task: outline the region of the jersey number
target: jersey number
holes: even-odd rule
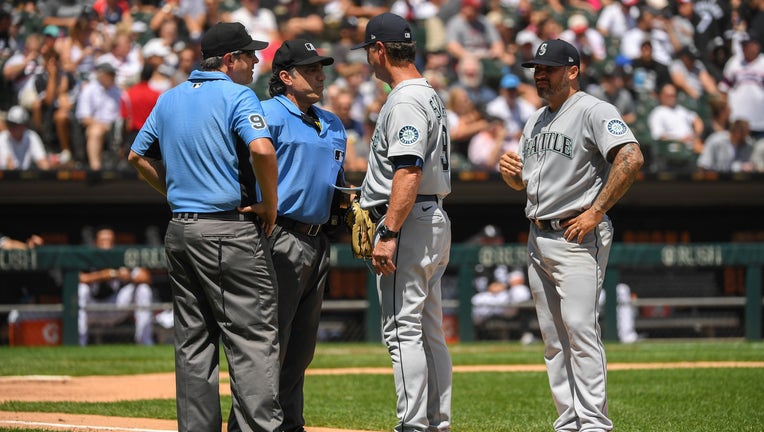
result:
[[[248,119],[253,128],[254,129],[258,130],[266,128],[267,126],[262,116],[258,114],[251,114]]]

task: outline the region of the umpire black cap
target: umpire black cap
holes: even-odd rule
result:
[[[221,22],[214,25],[208,30],[205,33],[201,40],[201,47],[203,58],[222,56],[227,53],[241,50],[242,51],[262,50],[268,46],[268,42],[261,41],[252,39],[242,23],[236,22]]]
[[[559,39],[543,41],[539,46],[533,59],[529,61],[522,63],[522,66],[526,68],[532,68],[537,65],[558,66],[580,66],[580,58],[578,50],[574,46],[567,42]]]
[[[308,65],[316,63],[320,63],[324,66],[330,65],[334,63],[334,58],[320,55],[314,45],[307,40],[303,39],[286,40],[275,53],[273,61],[273,71],[288,70],[296,66]]]

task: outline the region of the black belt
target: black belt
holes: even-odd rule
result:
[[[568,218],[562,219],[541,220],[535,219],[529,219],[539,230],[544,231],[550,232],[557,231],[561,231],[567,229],[563,225],[577,216],[573,216]]]
[[[202,219],[228,221],[256,221],[258,218],[256,214],[252,213],[241,213],[235,210],[229,210],[231,211],[226,211],[206,213],[198,213],[190,212],[172,213],[173,220],[197,220]]]
[[[386,214],[387,208],[387,204],[381,204],[374,207],[369,208],[369,214],[372,221],[376,223]],[[417,195],[415,201],[416,203],[425,202],[437,202],[438,200],[437,195]]]
[[[321,225],[319,224],[308,224],[304,223],[282,216],[277,216],[276,223],[283,228],[291,231],[295,231],[304,234],[314,237],[317,236],[320,231]]]

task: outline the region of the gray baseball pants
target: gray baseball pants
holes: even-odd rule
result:
[[[441,280],[449,260],[451,237],[451,223],[446,213],[438,204],[431,202],[416,202],[399,232],[397,250],[394,258],[397,269],[393,275],[377,277],[378,292],[381,306],[383,338],[391,357],[397,396],[397,408],[398,424],[395,428],[396,432],[450,431],[451,422],[452,366],[442,326]],[[383,218],[377,223],[385,223]]]
[[[281,428],[281,432],[293,432],[302,430],[305,424],[303,415],[304,401],[303,391],[305,371],[314,357],[324,291],[329,271],[329,240],[322,232],[315,236],[289,231],[277,225],[271,237],[272,254],[279,287],[278,301],[279,333],[281,352],[281,365],[279,398],[284,414],[284,420]]]
[[[598,321],[598,299],[602,288],[613,235],[613,227],[606,215],[598,226],[586,235],[582,243],[570,242],[563,237],[564,231],[541,231],[532,223],[528,242],[529,264],[529,282],[545,347],[545,359],[551,391],[559,416],[554,424],[555,431],[602,432],[612,430],[613,426],[608,414],[606,383],[606,358]]]
[[[221,431],[222,421],[219,391],[219,344],[221,340],[229,366],[230,383],[233,402],[229,420],[229,430],[267,432],[277,431],[282,421],[282,411],[278,401],[279,348],[277,328],[277,287],[268,245],[255,221],[227,221],[203,219],[173,219],[169,224],[165,240],[165,245],[173,297],[178,431]]]

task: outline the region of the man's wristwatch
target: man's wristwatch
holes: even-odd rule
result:
[[[377,232],[380,238],[382,239],[397,238],[399,232],[390,230],[387,226],[383,224],[378,228]]]

